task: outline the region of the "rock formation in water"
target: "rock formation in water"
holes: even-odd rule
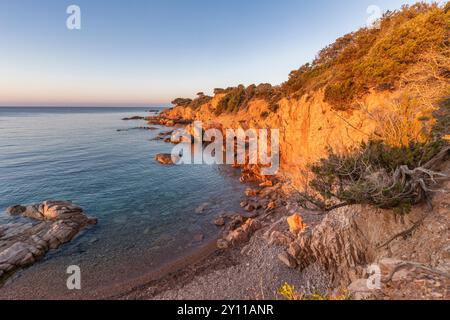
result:
[[[87,216],[81,207],[69,201],[44,201],[46,202],[26,206],[18,205],[8,208],[7,213],[13,217],[17,217],[11,222],[0,226],[0,278],[5,275],[18,269],[26,267],[34,263],[41,258],[51,249],[56,249],[65,243],[69,242],[85,228],[90,225],[96,224],[97,220]]]

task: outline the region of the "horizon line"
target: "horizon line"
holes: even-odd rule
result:
[[[172,104],[168,103],[166,104],[161,104],[139,105],[0,105],[0,108],[170,108]]]

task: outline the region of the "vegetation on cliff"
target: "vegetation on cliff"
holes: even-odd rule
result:
[[[405,6],[399,11],[385,13],[381,20],[377,23],[378,27],[364,28],[340,38],[333,44],[322,50],[314,61],[291,73],[289,79],[282,87],[283,93],[288,96],[301,96],[309,91],[325,87],[325,101],[331,104],[338,110],[345,110],[352,107],[356,100],[366,94],[372,89],[381,91],[398,89],[401,84],[402,77],[410,67],[417,63],[425,55],[437,56],[447,51],[449,46],[450,3],[443,9],[434,4],[419,3],[411,6]],[[439,76],[448,76],[449,71],[446,67],[436,70]]]
[[[261,100],[266,101],[267,109],[261,113],[262,120],[278,112],[283,102],[295,100],[307,103],[310,97],[322,97],[333,113],[354,130],[360,130],[345,119],[346,115],[357,109],[360,117],[370,121],[375,127],[371,133],[361,132],[366,136],[363,144],[359,146],[360,139],[355,139],[352,150],[346,150],[342,153],[330,149],[329,156],[310,166],[310,170],[314,175],[307,188],[308,193],[303,193],[304,199],[325,210],[342,205],[361,203],[374,205],[381,208],[394,208],[400,212],[408,212],[412,205],[428,200],[436,183],[442,176],[434,171],[437,162],[447,159],[450,118],[450,2],[443,6],[435,4],[418,3],[393,12],[387,12],[372,28],[364,28],[339,38],[336,42],[322,50],[312,62],[304,65],[291,73],[288,80],[279,87],[268,84],[232,87],[214,90],[216,105],[212,105],[213,98],[200,93],[196,99],[176,99],[173,104],[197,110],[206,104],[216,116],[247,110],[252,101]],[[364,99],[368,94],[386,92],[389,99],[378,99],[376,108],[367,106]],[[310,124],[311,118],[303,121]]]
[[[351,153],[344,155],[337,154],[330,150],[330,155],[310,167],[315,177],[310,183],[311,190],[307,193],[302,193],[303,199],[318,206],[322,210],[330,210],[337,207],[355,204],[369,204],[384,209],[394,208],[398,213],[408,213],[412,206],[424,201],[428,201],[432,193],[437,191],[438,181],[449,178],[436,171],[437,165],[443,161],[449,160],[450,148],[443,148],[443,141],[434,141],[426,144],[416,143],[401,147],[395,147],[389,146],[379,141],[372,141]]]
[[[443,8],[435,4],[418,3],[411,6],[403,6],[399,11],[387,11],[373,28],[363,28],[356,32],[348,34],[336,40],[336,42],[321,50],[314,60],[291,72],[287,81],[280,86],[272,86],[268,84],[232,87],[225,89],[214,89],[214,95],[220,95],[220,102],[215,112],[217,116],[223,113],[233,113],[246,109],[252,100],[262,99],[268,103],[268,111],[261,116],[266,117],[269,112],[277,112],[280,99],[298,98],[311,92],[323,89],[325,102],[331,104],[335,110],[347,110],[358,107],[357,101],[372,90],[381,91],[392,91],[408,84],[408,71],[418,63],[431,64],[433,76],[448,79],[449,75],[448,62],[444,61],[449,54],[450,3]],[[174,105],[197,109],[202,105],[209,103],[212,98],[201,94],[195,100],[179,98],[173,101]]]

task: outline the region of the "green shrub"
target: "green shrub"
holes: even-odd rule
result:
[[[215,112],[216,116],[225,113],[235,113],[239,111],[248,108],[250,102],[255,99],[261,99],[266,101],[269,105],[269,112],[276,112],[278,109],[278,102],[281,97],[280,89],[269,84],[261,84],[257,86],[253,84],[247,87],[240,85],[237,87],[228,88],[220,92],[225,94],[219,102]]]
[[[425,166],[440,153],[444,145],[442,141],[435,141],[427,144],[413,143],[407,147],[391,147],[379,141],[372,141],[367,144],[363,144],[360,149],[348,155],[339,155],[330,151],[328,157],[311,166],[311,170],[316,177],[309,183],[315,195],[302,195],[325,211],[341,205],[358,204],[368,204],[385,209],[395,208],[398,212],[406,213],[412,206],[426,199],[429,191],[426,186],[433,185],[435,177],[440,175],[432,172],[428,166],[425,171],[418,169]]]
[[[176,106],[180,106],[185,107],[189,105],[192,101],[192,99],[178,98],[174,100],[171,103]]]
[[[197,98],[193,100],[192,99],[178,98],[173,101],[172,102],[173,105],[180,107],[187,107],[193,109],[191,110],[196,110],[200,108],[203,105],[210,102],[212,99],[212,97],[204,95],[204,94],[200,92]]]

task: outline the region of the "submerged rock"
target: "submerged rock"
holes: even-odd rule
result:
[[[201,214],[205,212],[209,206],[211,204],[207,203],[205,203],[201,204],[197,209],[196,207],[195,213],[197,214]]]
[[[224,217],[220,217],[214,220],[214,225],[218,226],[216,227],[221,227],[225,225],[226,223],[225,219]]]
[[[297,267],[297,263],[295,259],[286,253],[284,252],[278,255],[278,259],[289,268],[294,269]]]
[[[139,126],[141,127],[137,127],[122,129],[117,129],[117,132],[125,132],[133,130],[148,130],[153,131],[159,129],[155,127],[147,127]]]
[[[202,234],[198,234],[194,235],[194,239],[193,237],[194,242],[202,242],[204,239],[204,235]]]
[[[81,207],[69,201],[46,201],[42,203],[25,206],[17,205],[9,208],[5,211],[12,216],[21,216],[31,220],[25,221],[19,221],[0,226],[0,277],[17,269],[25,267],[30,265],[46,254],[48,250],[57,248],[63,244],[70,241],[84,228],[90,225],[96,224],[97,220],[87,216]]]

